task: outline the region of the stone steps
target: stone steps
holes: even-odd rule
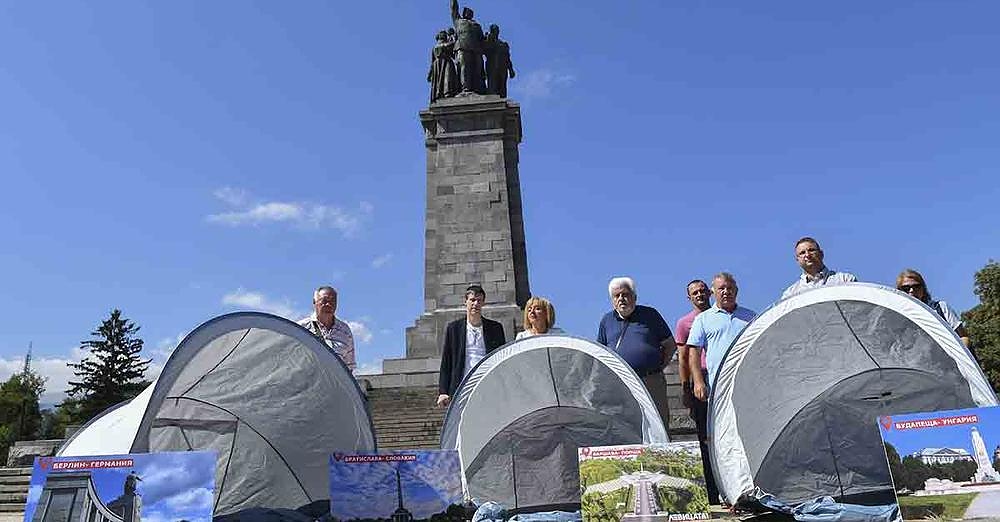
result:
[[[22,467],[20,468],[0,468],[0,513],[14,513],[23,512],[24,510],[31,477],[32,468],[28,467]]]
[[[433,449],[438,448],[441,429],[443,425],[445,409],[435,407],[436,386],[392,388],[381,388],[370,390],[368,395],[369,407],[378,442],[379,449],[383,451],[413,449]]]

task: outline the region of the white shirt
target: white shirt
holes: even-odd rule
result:
[[[530,337],[535,335],[539,335],[527,329],[517,333],[515,340],[518,340]],[[557,327],[551,327],[545,334],[560,334],[564,332],[561,329]]]
[[[482,325],[474,326],[467,322],[466,355],[465,366],[463,374],[468,374],[486,355],[486,349],[483,329]]]
[[[298,323],[325,342],[329,349],[335,353],[345,364],[352,373],[356,370],[355,348],[353,336],[350,325],[336,317],[331,328],[327,329],[316,318],[315,313],[309,317],[302,320]]]
[[[782,293],[781,299],[785,299],[809,289],[830,285],[836,285],[857,282],[856,276],[850,273],[844,272],[837,272],[825,267],[815,276],[805,273]]]
[[[927,304],[945,320],[945,322],[949,324],[953,330],[957,330],[962,325],[962,321],[959,314],[949,307],[945,301],[932,301]]]

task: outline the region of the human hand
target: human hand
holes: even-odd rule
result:
[[[440,394],[437,398],[436,402],[436,406],[441,407],[446,407],[450,404],[451,400],[450,396],[446,394]]]
[[[707,400],[707,389],[704,383],[696,382],[694,386],[694,394],[699,400],[703,401]]]

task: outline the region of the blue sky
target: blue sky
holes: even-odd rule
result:
[[[309,312],[312,288],[330,282],[340,290],[339,316],[353,322],[363,371],[405,353],[404,331],[422,311],[425,154],[417,112],[427,104],[426,74],[434,33],[450,24],[447,1],[383,2],[181,2],[7,3],[0,5],[0,188],[0,378],[18,369],[29,341],[34,343],[37,368],[50,377],[48,401],[58,400],[78,345],[115,306],[140,325],[156,370],[182,335],[215,315],[237,309],[263,309],[295,317]],[[481,23],[500,23],[517,71],[509,92],[522,105],[524,133],[520,161],[531,290],[553,300],[563,329],[590,338],[608,305],[605,283],[614,275],[635,276],[641,302],[656,306],[671,324],[687,310],[684,283],[726,269],[739,278],[742,304],[762,310],[798,275],[791,244],[803,234],[819,238],[832,268],[852,271],[865,281],[888,282],[905,266],[922,270],[934,294],[961,310],[974,306],[973,273],[1000,252],[997,166],[1000,162],[1000,63],[996,59],[1000,6],[993,2],[829,3],[723,1],[708,4],[553,0],[544,2],[471,2]]]
[[[976,426],[983,439],[991,460],[994,449],[1000,444],[1000,407],[987,407],[985,408],[973,408],[930,413],[895,415],[891,417],[893,423],[907,421],[975,414],[980,418],[978,423],[939,427],[901,430],[880,428],[884,441],[894,445],[901,457],[912,454],[925,448],[962,448],[972,454],[971,429]]]
[[[105,456],[101,458],[133,458],[134,468],[114,468],[90,470],[97,494],[106,505],[123,494],[123,486],[126,476],[134,469],[141,479],[137,484],[137,492],[142,498],[142,519],[148,522],[171,522],[182,519],[194,522],[210,522],[212,515],[216,458],[214,452],[164,452],[166,453]],[[35,508],[49,473],[60,473],[41,469],[36,462],[30,486],[25,520],[29,520]],[[59,461],[79,460],[73,457],[60,457],[52,460]]]
[[[330,479],[330,495],[331,513],[339,519],[370,518],[388,518],[398,506],[396,472],[398,467],[403,491],[403,504],[417,519],[428,518],[432,515],[444,511],[449,505],[462,503],[462,487],[458,452],[453,450],[444,451],[397,452],[414,455],[416,461],[348,463],[331,458]]]

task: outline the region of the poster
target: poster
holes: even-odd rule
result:
[[[330,511],[334,521],[368,520],[404,521],[439,520],[462,520],[464,514],[461,473],[458,452],[454,450],[421,450],[382,454],[333,454],[330,459]]]
[[[658,445],[632,445],[579,448],[582,514],[584,522],[607,522],[640,517],[643,521],[709,520],[709,506],[698,442],[676,442]]]
[[[85,520],[89,522],[211,522],[214,500],[216,456],[215,452],[199,451],[76,457],[40,457],[35,459],[24,516],[24,522],[44,522]]]
[[[1000,407],[990,407],[915,414],[884,416],[878,419],[891,475],[903,519],[967,519],[1000,517]]]

